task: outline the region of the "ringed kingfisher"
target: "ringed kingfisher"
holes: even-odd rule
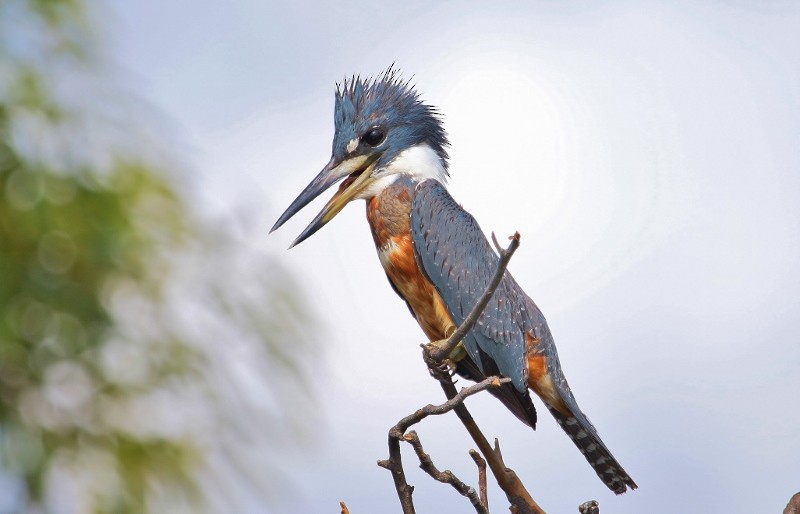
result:
[[[277,229],[319,195],[341,180],[338,190],[291,246],[297,245],[330,221],[353,199],[366,200],[366,214],[378,255],[392,288],[404,301],[430,342],[443,341],[460,325],[484,292],[500,261],[474,218],[451,197],[445,186],[448,174],[448,140],[439,111],[422,101],[413,85],[401,79],[393,66],[374,78],[353,77],[336,86],[334,114],[335,130],[330,161],[280,216],[271,231]],[[510,378],[510,382],[489,390],[525,424],[535,429],[537,415],[529,391],[535,392],[608,488],[618,495],[638,487],[601,440],[594,426],[578,406],[560,366],[554,341],[543,314],[507,270],[487,307],[474,326],[449,357],[458,375],[477,382],[492,374]]]

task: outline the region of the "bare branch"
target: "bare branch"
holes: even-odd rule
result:
[[[465,399],[490,387],[497,387],[511,380],[506,378],[488,377],[483,381],[468,387],[463,388],[457,393],[453,385],[454,396],[442,405],[428,405],[403,418],[389,430],[389,459],[378,461],[378,465],[391,471],[404,514],[411,514],[415,513],[412,497],[413,487],[406,482],[399,442],[401,439],[405,440],[405,433],[409,427],[421,421],[431,415],[441,415],[462,406]]]
[[[491,387],[497,387],[511,381],[509,378],[500,378],[493,376],[487,378],[480,382],[464,388],[457,392],[443,404],[437,405],[433,405],[429,404],[400,420],[390,431],[390,436],[394,434],[397,439],[401,439],[408,428],[431,415],[441,415],[457,408],[469,397]]]
[[[478,467],[479,477],[479,484],[481,503],[488,509],[489,506],[488,501],[486,472],[486,462],[476,450],[470,448],[469,453]]]
[[[504,492],[511,506],[512,512],[519,514],[544,514],[544,510],[539,507],[516,474],[513,470],[506,466],[499,448],[499,442],[495,439],[495,448],[491,446],[464,404],[460,404],[454,410],[480,451],[486,459],[488,464],[500,487]],[[448,399],[457,393],[453,382],[439,382]]]
[[[415,514],[416,512],[413,503],[412,496],[414,488],[407,483],[402,464],[402,457],[400,449],[399,438],[393,437],[391,431],[388,439],[389,453],[389,459],[378,461],[378,465],[390,471],[392,474],[398,496],[403,510],[403,514]]]
[[[459,494],[469,499],[478,514],[488,514],[488,507],[481,500],[478,493],[474,488],[467,485],[459,479],[449,470],[439,471],[433,463],[430,455],[425,452],[417,434],[414,430],[405,435],[404,439],[412,445],[420,461],[420,468],[436,480],[440,482],[449,484],[453,486]]]
[[[440,363],[447,359],[457,345],[473,327],[476,322],[485,309],[501,281],[510,260],[520,243],[520,236],[517,231],[515,234],[509,238],[511,242],[508,247],[504,250],[498,247],[500,258],[495,273],[482,296],[456,331],[451,334],[447,340],[447,344],[440,347],[429,344],[424,346],[425,353],[435,362]],[[497,245],[496,239],[493,234],[493,239]]]

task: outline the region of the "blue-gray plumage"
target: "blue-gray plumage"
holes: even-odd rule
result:
[[[390,68],[375,80],[354,78],[337,87],[334,119],[335,129],[331,160],[275,223],[275,230],[314,198],[344,178],[335,195],[293,243],[306,239],[333,218],[352,199],[366,199],[367,216],[380,261],[394,290],[402,297],[430,341],[445,339],[464,319],[485,290],[499,260],[474,218],[452,199],[443,184],[447,177],[447,137],[436,109],[421,102],[416,92]],[[560,367],[553,338],[542,313],[507,271],[484,313],[463,341],[466,356],[453,356],[458,374],[475,381],[497,374],[510,378],[512,382],[490,391],[520,419],[535,429],[537,417],[529,392],[534,391],[585,456],[603,482],[617,495],[637,486],[614,458],[577,404]]]

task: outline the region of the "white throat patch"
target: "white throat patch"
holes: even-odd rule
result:
[[[447,174],[440,156],[426,143],[422,143],[409,148],[398,154],[385,168],[385,172],[391,174],[406,174],[421,182],[429,178],[434,179],[444,184],[447,178]]]
[[[384,189],[390,185],[401,175],[407,175],[420,182],[430,178],[437,180],[442,184],[446,184],[447,174],[442,159],[428,144],[422,143],[409,148],[399,153],[390,163],[379,170],[379,176],[368,186],[355,197],[361,199],[368,199],[378,195]]]

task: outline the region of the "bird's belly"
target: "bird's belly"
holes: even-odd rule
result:
[[[454,330],[455,326],[449,313],[446,308],[442,299],[435,287],[420,270],[415,258],[410,234],[399,236],[391,237],[385,245],[379,249],[379,257],[387,275],[401,295],[409,305],[423,331],[430,341],[444,339]]]

